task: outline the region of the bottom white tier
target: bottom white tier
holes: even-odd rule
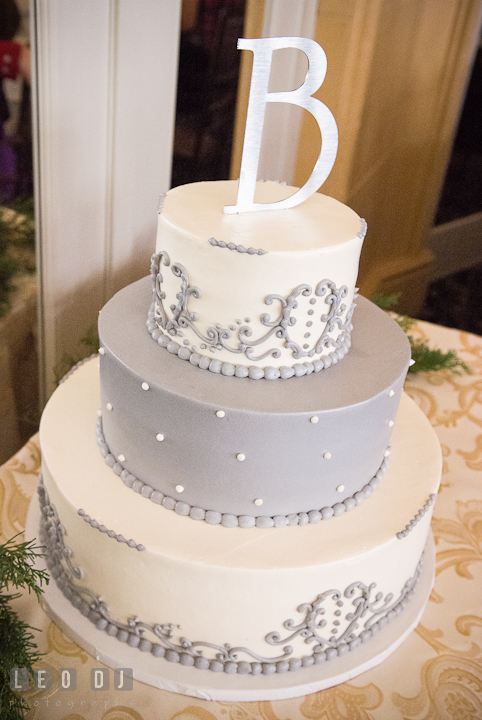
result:
[[[428,537],[432,506],[441,475],[441,457],[439,443],[427,419],[410,399],[403,395],[393,433],[390,467],[379,487],[363,505],[344,515],[311,525],[263,529],[222,528],[183,517],[153,503],[124,484],[103,461],[96,444],[94,427],[99,400],[98,364],[95,359],[78,368],[56,391],[45,410],[41,425],[42,469],[45,486],[41,486],[42,526],[40,537],[49,549],[48,565],[79,623],[83,614],[89,619],[88,645],[100,651],[108,664],[119,664],[130,650],[144,660],[128,665],[139,669],[139,678],[172,690],[203,696],[201,688],[225,688],[227,694],[207,696],[233,699],[232,687],[259,692],[243,699],[270,698],[265,687],[300,695],[347,679],[381,661],[416,624],[429,592],[432,557],[421,557]],[[52,601],[53,612],[74,629],[77,641],[84,630]],[[343,670],[332,664],[343,661]]]
[[[133,668],[134,679],[161,689],[207,700],[243,702],[276,700],[298,697],[323,690],[351,679],[381,663],[394,652],[419,623],[434,583],[435,553],[433,539],[430,532],[424,554],[424,560],[421,574],[413,596],[404,611],[380,633],[358,648],[357,652],[335,657],[332,661],[306,668],[300,673],[287,672],[283,674],[234,676],[224,673],[199,673],[196,668],[165,662],[160,665],[158,659],[149,654],[144,654],[126,644],[120,644],[117,639],[101,632],[66,599],[55,583],[46,586],[41,602],[46,613],[68,636],[100,662],[112,668]],[[27,521],[26,539],[37,537],[40,518],[40,510],[34,498],[30,508]]]

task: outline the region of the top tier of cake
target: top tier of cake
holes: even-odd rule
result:
[[[227,375],[273,379],[307,373],[304,363],[312,363],[316,372],[341,359],[350,347],[351,320],[360,252],[367,225],[354,211],[334,199],[316,193],[299,206],[287,210],[225,215],[222,207],[236,203],[237,181],[187,184],[169,191],[163,200],[160,211],[156,249],[151,268],[154,290],[154,301],[149,314],[148,327],[154,339],[171,352],[199,367]],[[259,202],[278,201],[294,193],[297,189],[268,181],[257,185],[255,200]]]

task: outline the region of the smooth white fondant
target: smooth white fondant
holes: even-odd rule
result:
[[[414,596],[399,616],[368,642],[358,647],[356,651],[322,664],[303,669],[294,673],[255,676],[249,675],[230,675],[199,670],[164,661],[124,644],[100,631],[67,600],[53,581],[43,590],[42,607],[52,620],[74,641],[100,662],[112,668],[133,667],[135,679],[158,688],[202,699],[237,702],[264,701],[293,698],[320,691],[351,679],[381,663],[394,652],[419,623],[433,586],[435,566],[435,551],[431,533],[425,551],[421,578],[415,590]],[[32,539],[38,536],[40,513],[36,497],[29,508],[26,526],[26,539]],[[44,559],[37,559],[37,568],[44,569]]]
[[[390,468],[376,493],[357,509],[336,519],[302,527],[231,529],[194,522],[154,504],[125,486],[105,463],[97,448],[93,431],[99,391],[97,364],[88,361],[57,389],[45,409],[40,430],[45,485],[67,532],[65,542],[74,551],[75,561],[85,573],[82,583],[103,597],[113,617],[126,620],[135,614],[146,622],[173,623],[182,627],[181,635],[190,639],[244,646],[265,656],[280,651],[264,641],[269,631],[286,632],[281,624],[287,619],[302,620],[296,608],[332,587],[343,591],[351,582],[376,583],[378,591],[398,597],[406,581],[413,576],[428,535],[431,508],[402,541],[395,536],[424,504],[429,494],[437,491],[441,468],[440,446],[427,419],[409,398],[403,396],[392,439],[393,447]],[[79,507],[107,527],[113,527],[125,537],[135,537],[146,549],[141,555],[95,531],[77,515]],[[306,646],[298,636],[293,642],[295,657],[307,654]],[[337,619],[327,610],[328,622]]]
[[[230,216],[222,213],[223,206],[236,201],[237,181],[186,184],[168,192],[159,220],[156,250],[168,252],[171,263],[181,263],[188,273],[190,285],[198,286],[201,292],[200,299],[191,298],[189,310],[198,314],[196,324],[205,335],[209,326],[235,327],[241,317],[249,324],[253,339],[266,335],[267,327],[261,323],[261,316],[268,312],[273,320],[279,314],[279,302],[265,305],[264,298],[272,293],[287,297],[298,285],[307,284],[314,290],[319,282],[326,279],[335,283],[336,287],[346,286],[348,290],[343,302],[347,309],[352,305],[362,243],[361,220],[356,213],[336,200],[316,193],[299,206],[281,212],[273,210]],[[279,368],[284,365],[291,367],[296,361],[291,350],[284,347],[283,340],[273,335],[266,343],[255,348],[260,354],[272,347],[281,350],[280,358],[271,357],[258,361],[249,360],[243,353],[237,354],[224,349],[215,351],[214,359],[239,365]],[[299,296],[296,312],[297,323],[290,327],[290,336],[302,348],[309,314],[314,325],[311,331],[312,345],[320,335],[326,323],[321,321],[321,316],[330,310],[323,297],[316,298],[316,305],[310,306],[308,297]],[[266,198],[279,200],[293,194],[295,188],[268,182],[257,184],[255,200],[262,202]],[[165,308],[177,303],[176,295],[179,291],[179,279],[171,271],[171,267],[162,266],[162,290],[166,293]],[[221,242],[263,249],[267,253],[260,256],[213,247],[207,240],[212,237]],[[182,330],[183,337],[202,351],[203,342],[190,327]],[[336,327],[330,336],[336,339],[340,331]],[[327,354],[333,348],[325,348],[322,354]]]
[[[245,214],[228,218],[222,211],[224,198],[236,198],[238,182],[234,181],[218,181],[206,183],[195,183],[174,188],[168,192],[160,218],[156,251],[165,249],[162,242],[164,238],[163,230],[188,236],[197,243],[201,243],[209,257],[220,257],[221,262],[234,253],[228,250],[222,253],[216,248],[212,249],[206,242],[212,236],[227,243],[231,241],[238,245],[260,247],[270,253],[297,253],[317,251],[353,241],[360,229],[360,218],[355,212],[335,199],[316,193],[299,206],[282,212],[268,210],[261,214]],[[257,182],[255,200],[259,202],[268,202],[269,198],[279,200],[291,196],[296,188],[272,182]],[[249,317],[249,312],[241,311],[235,319]],[[248,258],[253,266],[258,262],[258,257]],[[262,255],[262,263],[267,260]]]

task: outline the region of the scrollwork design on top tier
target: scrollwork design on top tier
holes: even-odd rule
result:
[[[191,329],[203,343],[213,351],[225,349],[234,354],[244,354],[250,361],[260,361],[270,356],[277,359],[281,356],[281,349],[273,347],[256,356],[254,349],[265,343],[273,336],[284,341],[284,346],[291,351],[294,359],[309,358],[322,353],[325,348],[338,349],[349,340],[352,327],[351,322],[355,304],[348,309],[343,301],[348,294],[348,288],[344,286],[337,288],[335,283],[328,279],[321,280],[315,288],[314,295],[323,299],[329,310],[321,316],[321,321],[325,324],[322,332],[315,344],[310,348],[302,347],[290,337],[289,330],[298,322],[292,313],[298,308],[298,296],[309,297],[314,293],[309,284],[299,284],[287,297],[277,294],[266,295],[264,302],[268,306],[278,301],[280,308],[278,316],[272,321],[270,313],[263,313],[260,317],[261,324],[269,329],[260,338],[252,339],[253,330],[246,324],[237,329],[237,344],[230,344],[234,331],[233,326],[229,329],[218,324],[208,327],[204,334],[197,326],[198,314],[189,309],[190,298],[201,299],[200,287],[190,285],[188,272],[184,266],[179,263],[172,263],[166,250],[151,257],[151,275],[155,300],[154,321],[159,329],[172,336],[181,335],[183,329]],[[169,317],[164,305],[166,295],[162,288],[163,278],[161,270],[162,266],[171,266],[172,273],[181,280],[181,287],[176,295],[177,303],[169,306],[173,316]],[[335,340],[330,335],[336,329],[340,330],[338,336]]]
[[[81,569],[72,562],[73,552],[65,543],[64,537],[67,533],[50,498],[41,477],[38,492],[41,514],[39,537],[46,548],[47,567],[62,593],[78,610],[100,630],[131,646],[168,661],[229,674],[270,674],[296,670],[333,659],[355,649],[396,618],[413,595],[421,572],[423,555],[413,576],[405,584],[398,598],[394,601],[392,592],[385,596],[380,591],[372,598],[375,582],[367,586],[359,581],[352,583],[342,592],[334,588],[318,595],[314,602],[300,605],[297,610],[306,614],[304,622],[296,626],[291,618],[282,624],[291,634],[283,640],[279,632],[270,632],[264,637],[267,644],[284,646],[282,654],[274,657],[264,657],[246,647],[212,643],[207,641],[193,641],[181,636],[175,641],[174,637],[181,626],[171,623],[149,624],[134,616],[123,622],[113,619],[104,600],[88,588],[76,583],[84,577]],[[318,632],[329,624],[323,617],[326,611],[323,605],[330,597],[336,605],[331,638],[325,638]],[[315,643],[312,654],[299,658],[293,657],[293,646],[284,644],[299,636],[308,644]],[[350,610],[345,616],[348,625],[340,636],[336,636],[344,603],[342,597],[350,600],[354,611]],[[204,655],[206,649],[210,651],[211,658]]]

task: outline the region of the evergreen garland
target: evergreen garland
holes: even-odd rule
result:
[[[410,343],[412,359],[416,362],[408,368],[408,374],[415,374],[422,372],[449,370],[459,375],[463,372],[467,374],[472,374],[471,370],[463,360],[459,358],[456,351],[452,349],[445,352],[439,349],[434,349],[430,348],[427,342],[423,340],[414,338],[409,331],[417,324],[417,320],[403,315],[396,315],[394,319],[406,334]],[[385,294],[379,293],[372,296],[371,301],[380,308],[386,311],[391,311],[396,305],[400,297],[400,293],[394,294]]]
[[[19,619],[15,611],[10,607],[10,603],[21,596],[20,593],[7,594],[8,586],[12,585],[18,589],[28,589],[29,593],[33,591],[38,599],[42,593],[41,584],[50,582],[47,573],[34,567],[35,558],[43,557],[42,548],[34,546],[34,541],[15,543],[17,536],[0,545],[0,719],[5,720],[22,720],[29,707],[25,699],[10,688],[10,669],[15,668],[27,668],[30,675],[33,675],[33,666],[41,656],[34,641],[34,637],[31,631],[35,629]]]

